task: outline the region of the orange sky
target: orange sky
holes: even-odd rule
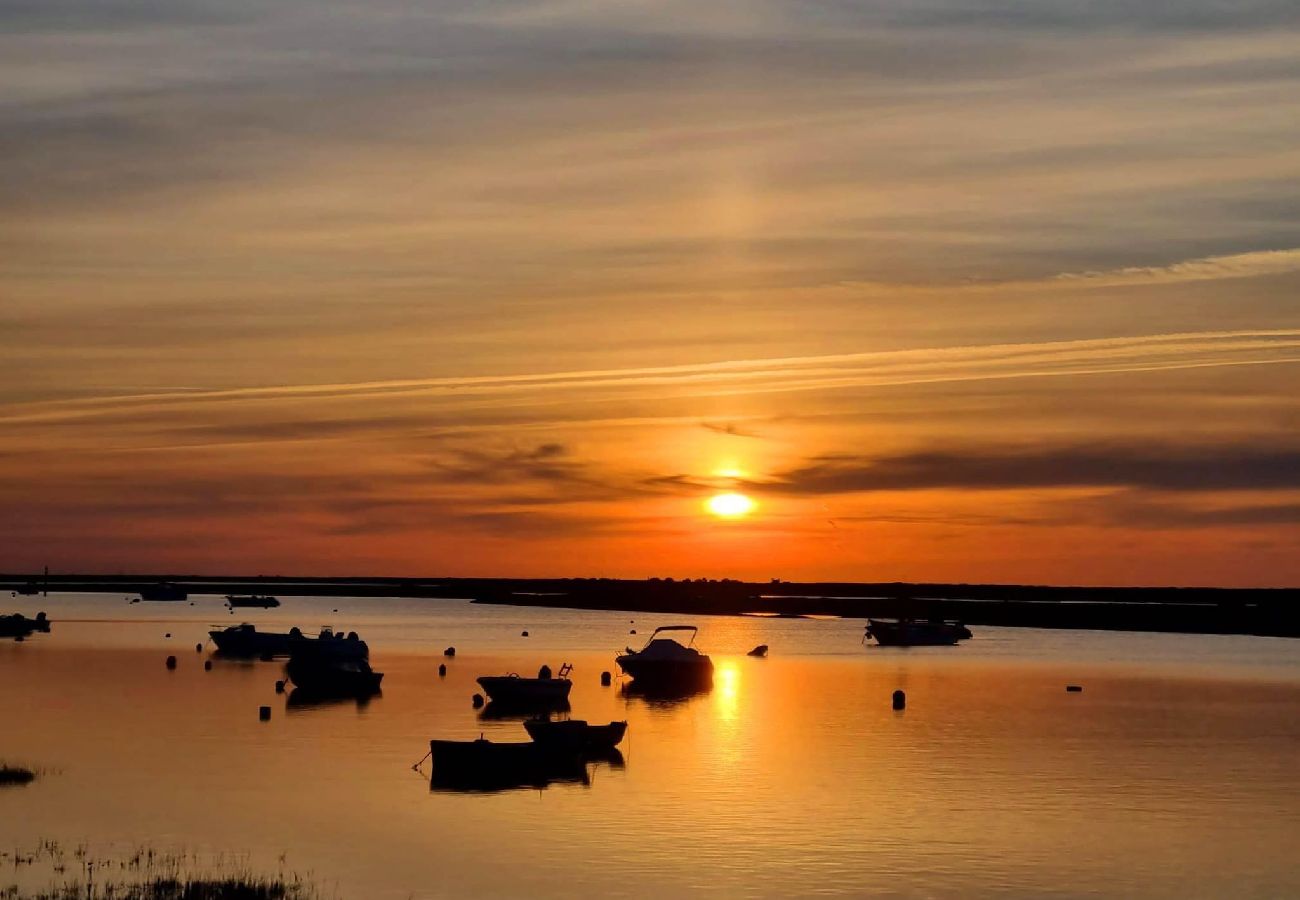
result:
[[[955,0],[899,11],[893,3],[828,6],[812,17],[795,4],[576,3],[255,5],[182,1],[143,17],[134,3],[59,3],[0,13],[0,86],[7,174],[0,195],[0,569],[338,574],[687,576],[1254,585],[1300,584],[1300,191],[1300,42],[1293,13],[1196,2],[1148,11],[1011,2],[977,15]],[[727,522],[706,513],[707,498],[728,490],[754,498],[754,512]]]

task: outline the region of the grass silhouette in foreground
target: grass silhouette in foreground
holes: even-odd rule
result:
[[[239,858],[222,854],[210,858],[184,851],[165,852],[141,846],[128,853],[93,855],[84,843],[69,851],[55,841],[43,840],[31,851],[0,851],[0,864],[12,869],[15,882],[6,887],[0,886],[0,900],[323,900],[323,896],[310,882],[295,874],[268,876],[251,873]]]

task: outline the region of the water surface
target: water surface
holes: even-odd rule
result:
[[[977,628],[975,639],[955,648],[892,649],[861,646],[861,621],[701,617],[701,642],[718,667],[712,691],[678,702],[653,702],[599,683],[616,650],[642,641],[659,620],[632,613],[510,608],[438,600],[285,598],[282,609],[225,611],[218,597],[199,596],[190,604],[127,604],[121,596],[63,595],[8,599],[9,608],[50,613],[56,628],[21,644],[0,643],[0,757],[53,770],[31,787],[0,792],[0,845],[19,846],[44,838],[98,845],[143,843],[245,854],[258,869],[311,872],[319,883],[347,898],[475,896],[955,896],[1296,896],[1300,889],[1294,839],[1300,828],[1300,644],[1282,639]],[[573,716],[630,722],[622,766],[593,765],[585,782],[483,795],[430,790],[428,775],[410,770],[432,737],[526,739],[518,720],[485,719],[470,705],[475,676],[574,663]],[[362,632],[385,679],[383,693],[369,702],[297,706],[273,691],[280,664],[218,660],[207,672],[206,627],[242,619],[274,627],[333,625]],[[771,645],[770,659],[742,655],[759,642]],[[907,710],[891,710],[890,693],[906,690]],[[274,707],[271,722],[257,721],[262,704]],[[162,664],[169,652],[180,658],[175,672]],[[0,888],[23,874],[0,873]]]

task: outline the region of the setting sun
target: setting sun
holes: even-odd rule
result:
[[[756,507],[756,503],[748,496],[736,493],[726,493],[713,496],[707,501],[706,505],[709,512],[717,516],[727,518],[737,518],[748,514]]]

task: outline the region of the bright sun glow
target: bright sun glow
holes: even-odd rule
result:
[[[727,518],[733,518],[745,516],[755,508],[756,504],[751,498],[742,494],[734,493],[723,493],[709,498],[706,505],[709,512],[717,516]]]

